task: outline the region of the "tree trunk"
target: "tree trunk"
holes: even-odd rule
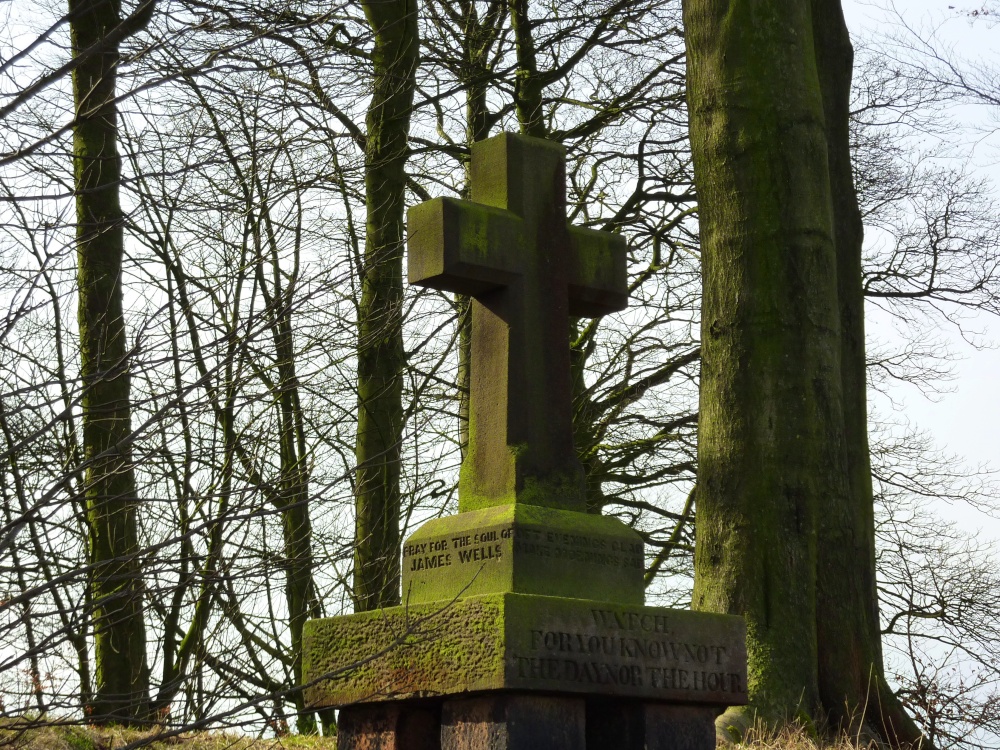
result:
[[[863,284],[862,267],[863,226],[853,179],[849,131],[849,114],[853,51],[839,0],[812,0],[812,30],[825,111],[841,325],[841,367],[848,488],[843,507],[828,506],[820,516],[818,560],[821,575],[817,582],[817,620],[820,696],[832,720],[855,736],[859,730],[873,731],[896,746],[920,742],[923,735],[885,683],[875,573],[874,505],[868,436]]]
[[[94,608],[94,664],[95,688],[88,721],[134,723],[147,719],[149,700],[143,598],[136,527],[136,487],[129,440],[131,431],[127,348],[122,306],[123,217],[119,197],[121,162],[117,149],[116,68],[120,59],[116,40],[121,38],[122,22],[118,0],[71,0],[69,8],[73,54],[80,61],[72,74],[77,120],[73,128],[77,221],[79,324],[81,350],[83,449],[87,468],[84,493],[89,527],[89,557]]]
[[[771,721],[820,715],[816,625],[817,514],[832,502],[842,503],[846,492],[840,373],[840,330],[823,105],[810,43],[809,7],[793,1],[687,0],[684,5],[692,147],[698,193],[703,268],[702,359],[698,453],[699,464],[694,608],[744,615],[748,630],[750,712]]]
[[[277,319],[272,324],[278,362],[279,379],[277,397],[279,409],[281,472],[280,500],[282,513],[286,578],[285,593],[288,608],[293,674],[296,685],[302,685],[302,632],[306,619],[320,616],[313,576],[312,535],[309,504],[307,453],[304,418],[300,401],[293,349],[293,332],[291,316],[292,295],[290,288],[286,294],[278,294],[279,299],[284,298],[281,308],[275,312]],[[317,729],[314,713],[307,709],[303,693],[297,689],[291,696],[297,709],[297,728],[300,734],[315,734]]]
[[[921,740],[918,731],[888,692],[882,674],[876,597],[872,493],[867,438],[861,257],[862,228],[851,173],[848,120],[852,51],[838,0],[813,0],[812,7],[788,0],[684,0],[691,134],[699,202],[703,259],[702,364],[694,607],[744,615],[748,629],[750,707],[729,712],[723,720],[739,725],[740,715],[777,723],[798,717],[810,721],[832,718],[835,726],[853,730],[868,728],[895,745]]]
[[[542,96],[544,86],[537,69],[535,46],[528,12],[529,0],[510,0],[510,9],[512,24],[514,30],[517,61],[518,65],[515,83],[515,104],[521,132],[527,135],[542,138],[547,136],[543,115]]]
[[[416,0],[366,0],[362,6],[376,38],[372,58],[374,69],[374,90],[367,117],[365,189],[367,217],[366,244],[361,272],[362,297],[359,309],[358,384],[359,407],[356,450],[356,541],[354,583],[355,606],[360,611],[398,604],[400,582],[399,487],[402,422],[402,373],[404,362],[402,335],[402,266],[404,229],[405,161],[419,47]]]

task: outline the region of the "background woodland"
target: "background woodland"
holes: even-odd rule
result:
[[[407,22],[378,17],[406,3],[140,1],[140,6],[91,1],[93,15],[111,7],[117,36],[98,34],[95,73],[71,64],[71,26],[81,52],[80,7],[15,1],[0,7],[0,269],[0,715],[11,721],[99,720],[107,708],[95,686],[108,669],[94,643],[120,625],[130,630],[148,715],[169,729],[236,726],[262,733],[330,731],[332,718],[305,711],[298,689],[303,620],[398,602],[398,543],[424,519],[453,512],[467,405],[468,301],[402,283],[401,209],[430,197],[466,194],[469,143],[509,129],[552,138],[568,149],[570,221],[627,237],[632,304],[626,312],[572,326],[576,444],[587,472],[589,510],[620,516],[646,539],[648,600],[681,607],[690,604],[694,538],[701,270],[688,130],[680,3],[649,0],[491,1],[425,0]],[[864,269],[865,302],[904,333],[893,345],[868,345],[869,389],[885,391],[900,379],[932,393],[946,382],[949,364],[934,335],[970,311],[1000,312],[1000,215],[993,187],[949,155],[958,125],[947,118],[955,101],[1000,97],[987,78],[966,78],[943,57],[889,54],[879,40],[857,40],[850,130],[856,185],[867,236]],[[996,746],[1000,735],[1000,569],[995,549],[942,516],[940,499],[997,512],[990,473],[942,455],[933,439],[875,413],[871,424],[882,629],[890,684],[936,746]],[[78,263],[80,196],[89,192],[79,164],[88,102],[103,82],[110,93],[94,106],[116,113],[120,178],[98,168],[91,194],[114,185],[122,211],[94,241],[121,234],[120,270],[102,293]],[[102,444],[83,418],[101,383],[125,384],[126,415]],[[120,297],[123,331],[81,321],[82,291]],[[117,482],[122,528],[101,538],[94,486]],[[103,585],[129,594],[113,613],[93,599]]]

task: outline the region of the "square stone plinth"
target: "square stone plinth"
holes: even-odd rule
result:
[[[307,701],[313,708],[502,690],[612,696],[706,705],[728,706],[746,704],[746,653],[744,620],[733,616],[565,598],[506,593],[470,597],[450,602],[426,603],[307,622],[304,635],[304,669]]]
[[[508,592],[612,601],[641,605],[644,595],[644,563],[643,542],[637,533],[619,520],[609,517],[518,503],[465,512],[426,522],[404,542],[402,559],[402,597],[411,604],[440,601],[480,594]]]

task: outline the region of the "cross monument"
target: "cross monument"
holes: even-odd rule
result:
[[[444,197],[415,206],[408,214],[409,283],[473,296],[469,445],[459,484],[460,511],[518,502],[577,511],[585,511],[583,471],[573,446],[569,337],[569,315],[595,317],[627,307],[626,250],[623,236],[567,225],[563,148],[552,142],[507,134],[476,144],[471,171],[471,202]]]
[[[339,750],[580,750],[613,747],[625,750],[712,750],[715,746],[714,718],[727,706],[746,703],[746,651],[742,619],[730,616],[644,606],[644,547],[640,535],[617,519],[586,512],[584,473],[573,446],[569,333],[571,316],[593,317],[624,309],[627,304],[626,245],[622,236],[569,225],[566,216],[565,159],[561,145],[525,136],[504,133],[472,147],[471,201],[440,197],[413,207],[408,214],[409,283],[473,296],[469,447],[459,475],[459,514],[426,522],[405,540],[402,552],[402,606],[306,623],[303,659],[307,701],[314,707],[339,707]]]

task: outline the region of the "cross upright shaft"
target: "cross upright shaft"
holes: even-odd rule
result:
[[[518,502],[570,510],[585,510],[583,470],[573,447],[572,406],[568,316],[595,317],[627,306],[625,242],[621,236],[567,225],[566,212],[564,148],[550,141],[506,133],[472,145],[471,202],[442,197],[413,207],[408,214],[408,273],[410,283],[473,296],[469,444],[459,481],[460,512]]]

